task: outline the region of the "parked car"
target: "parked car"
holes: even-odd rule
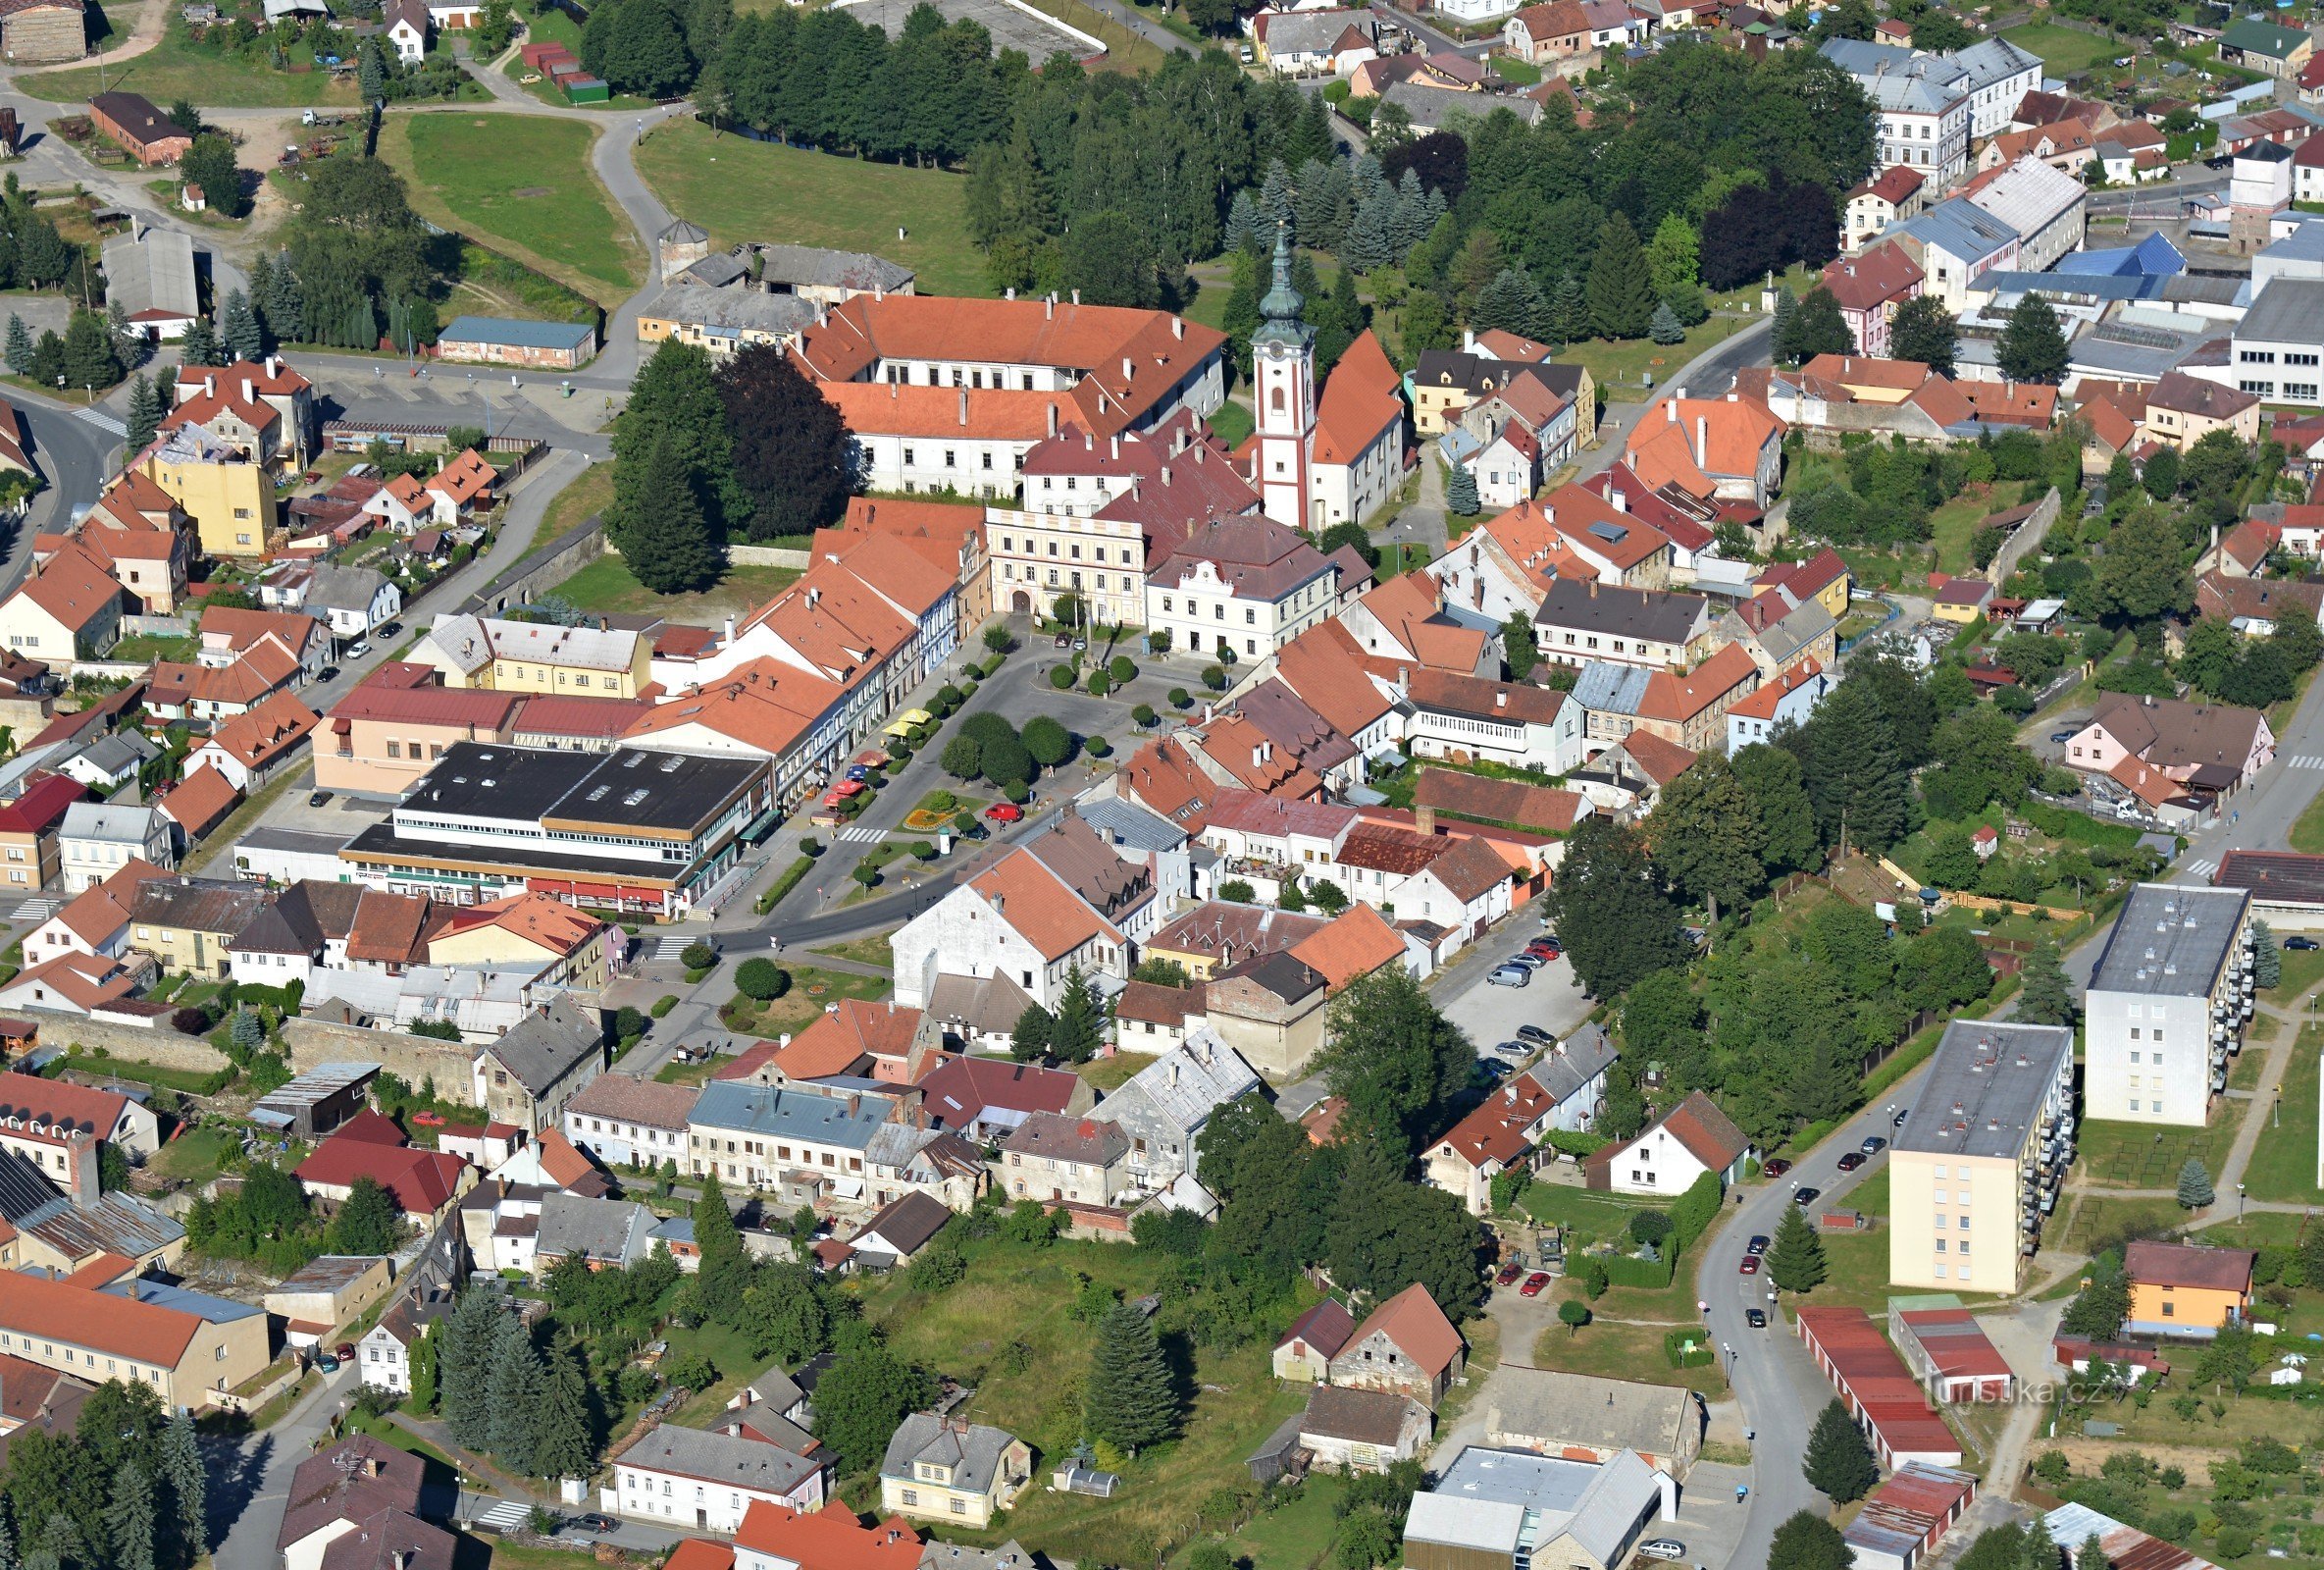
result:
[[[1756,1307],[1746,1310],[1746,1322],[1749,1327],[1755,1329],[1764,1329],[1767,1324],[1767,1317],[1764,1311]]]
[[[1762,1170],[1765,1176],[1771,1178],[1780,1178],[1791,1169],[1792,1164],[1788,1159],[1775,1158],[1764,1163]]]
[[[1552,1279],[1547,1273],[1538,1271],[1529,1275],[1521,1288],[1521,1295],[1528,1298],[1538,1296]]]
[[[1532,971],[1522,965],[1504,964],[1495,968],[1487,976],[1489,984],[1522,988],[1529,985]]]
[[[1535,1024],[1525,1023],[1517,1027],[1515,1034],[1521,1040],[1543,1046],[1554,1046],[1557,1039],[1552,1032]]]
[[[2286,939],[2282,947],[2287,951],[2304,952],[2317,950],[2321,946],[2316,939],[2300,935],[2296,935]]]
[[[1023,815],[1022,810],[1013,804],[1007,803],[997,803],[987,809],[984,815],[988,820],[1005,823],[1020,821]]]
[[[1746,1247],[1747,1254],[1754,1256],[1764,1255],[1770,1245],[1771,1239],[1767,1234],[1754,1234],[1748,1241]]]
[[[392,620],[377,628],[377,635],[385,639],[396,637],[403,629],[400,623]]]
[[[1525,1272],[1522,1265],[1513,1261],[1504,1265],[1496,1275],[1493,1281],[1497,1286],[1507,1286],[1518,1281]]]
[[[1738,1268],[1739,1274],[1750,1276],[1758,1274],[1761,1267],[1760,1256],[1747,1254],[1739,1262]]]
[[[1821,1195],[1821,1189],[1814,1187],[1803,1187],[1795,1191],[1792,1196],[1793,1203],[1804,1208],[1813,1204]]]
[[[1056,635],[1053,646],[1059,649],[1065,649],[1071,647],[1072,640],[1069,634],[1061,632]]]
[[[1510,957],[1506,964],[1523,967],[1529,971],[1541,968],[1550,962],[1540,954],[1528,950]]]
[[[367,640],[359,639],[349,646],[345,652],[346,657],[352,658],[362,656],[370,653],[370,646]]]
[[[1863,1140],[1860,1148],[1866,1156],[1876,1155],[1885,1148],[1887,1141],[1880,1136],[1868,1136]]]
[[[1837,1163],[1838,1170],[1844,1173],[1856,1171],[1865,1165],[1866,1158],[1861,1152],[1851,1151],[1840,1156]]]
[[[336,679],[340,673],[339,667],[336,665],[327,665],[319,672],[318,681],[327,683]]]
[[[1496,1082],[1508,1076],[1513,1071],[1512,1065],[1495,1059],[1478,1061],[1477,1073],[1487,1080]]]
[[[2050,733],[2049,739],[2050,743],[2062,745],[2069,742],[2075,733],[2069,730]]]
[[[341,1342],[335,1349],[335,1354],[341,1363],[353,1363],[356,1359],[356,1350],[352,1342]]]
[[[332,797],[333,792],[326,790],[317,790],[310,794],[307,805],[311,808],[320,808],[328,804]]]
[[[1640,1556],[1664,1560],[1684,1560],[1687,1551],[1683,1544],[1674,1540],[1659,1539],[1640,1544],[1636,1551]]]
[[[1521,1059],[1529,1055],[1532,1049],[1527,1043],[1517,1040],[1508,1040],[1496,1044],[1492,1049],[1498,1055],[1509,1058]]]
[[[609,1534],[618,1530],[618,1525],[613,1519],[602,1514],[593,1512],[583,1514],[573,1518],[567,1523],[568,1527],[593,1534]]]
[[[337,1358],[327,1352],[318,1352],[315,1361],[316,1369],[325,1374],[335,1373],[339,1366]]]

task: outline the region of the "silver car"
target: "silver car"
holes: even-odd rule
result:
[[[1488,975],[1488,982],[1495,985],[1523,988],[1529,985],[1532,975],[1531,970],[1524,967],[1513,964],[1504,964],[1495,968]]]
[[[1640,1544],[1636,1551],[1639,1556],[1664,1560],[1684,1560],[1686,1553],[1684,1544],[1674,1540],[1656,1539]]]

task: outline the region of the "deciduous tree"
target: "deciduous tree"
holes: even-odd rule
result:
[[[1328,1042],[1313,1064],[1333,1092],[1348,1100],[1347,1125],[1370,1134],[1399,1169],[1420,1141],[1436,1131],[1437,1114],[1448,1098],[1466,1084],[1475,1054],[1465,1032],[1443,1016],[1403,967],[1385,967],[1350,984],[1328,1007]]]
[[[1723,901],[1733,907],[1765,884],[1767,829],[1755,812],[1751,792],[1724,755],[1707,752],[1666,788],[1645,828],[1654,860],[1683,891],[1705,903],[1715,923]]]
[[[839,522],[857,478],[853,442],[843,417],[785,354],[771,345],[753,345],[739,353],[715,374],[716,391],[726,415],[736,482],[750,506],[743,525],[752,541],[808,534]]]
[[[1681,961],[1682,953],[1677,908],[1662,889],[1638,830],[1600,813],[1582,819],[1569,837],[1567,854],[1547,900],[1547,912],[1567,945],[1567,955],[1585,987],[1595,995],[1611,998],[1653,970]]]

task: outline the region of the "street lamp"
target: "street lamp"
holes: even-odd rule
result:
[[[2243,1224],[2247,1189],[2244,1182],[2239,1181],[2236,1186],[2239,1200],[2239,1213],[2238,1217],[2239,1225]]]

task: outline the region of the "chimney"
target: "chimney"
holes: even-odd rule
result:
[[[1705,465],[1707,458],[1707,417],[1698,414],[1695,420],[1695,460],[1699,468]]]
[[[280,376],[281,360],[280,354],[271,354],[266,357],[264,364],[267,375],[271,379]]]
[[[1013,301],[1015,296],[1015,288],[1013,285],[1005,289],[1005,300]]]
[[[1140,499],[1141,494],[1141,477],[1134,474],[1131,476],[1130,491],[1134,501]]]
[[[959,426],[965,428],[968,424],[968,415],[969,395],[968,391],[964,388],[959,391],[957,405]]]
[[[1057,300],[1057,295],[1053,289],[1044,299],[1045,311],[1045,320],[1053,320],[1055,307]]]
[[[1050,439],[1055,439],[1059,436],[1059,423],[1058,405],[1053,401],[1047,405],[1047,434]]]
[[[1608,497],[1611,505],[1619,512],[1627,513],[1627,493],[1618,489],[1609,490]]]
[[[1094,451],[1094,432],[1084,429],[1084,437],[1085,452]]]
[[[1587,581],[1587,593],[1589,598],[1593,599],[1597,596],[1599,585],[1598,580],[1593,577]]]
[[[1165,464],[1160,471],[1161,482],[1166,489],[1171,483],[1171,468]]]
[[[413,1549],[406,1548],[397,1550],[393,1556],[393,1570],[410,1570],[416,1555]]]
[[[736,639],[736,625],[735,618],[731,615],[724,618],[722,647],[731,646]]]
[[[1073,306],[1078,307],[1080,303],[1080,292],[1077,288],[1070,291],[1071,302]]]
[[[1134,377],[1134,366],[1132,358],[1125,355],[1122,359],[1122,377],[1125,384],[1131,381]]]
[[[1676,396],[1665,399],[1666,423],[1677,423],[1678,416]]]
[[[1173,338],[1177,340],[1183,340],[1184,332],[1184,321],[1182,317],[1174,315],[1172,319]]]
[[[1506,708],[1508,698],[1507,689],[1498,689],[1495,694],[1495,706],[1497,710]]]
[[[1415,827],[1420,834],[1432,836],[1435,832],[1435,809],[1431,806],[1421,805],[1415,808]]]
[[[1109,452],[1110,460],[1118,460],[1120,453],[1120,444],[1118,434],[1109,437]],[[1125,375],[1128,362],[1125,359]]]

